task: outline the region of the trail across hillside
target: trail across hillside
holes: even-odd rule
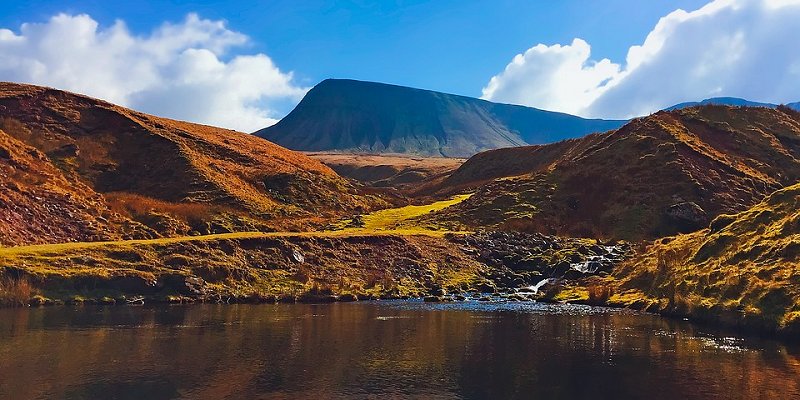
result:
[[[440,210],[459,203],[469,198],[470,194],[466,194],[425,205],[413,205],[390,209],[381,210],[359,217],[362,223],[357,226],[353,224],[353,219],[345,220],[327,230],[303,232],[241,232],[207,235],[135,240],[84,242],[75,242],[52,244],[23,246],[0,248],[0,258],[4,258],[27,254],[57,254],[62,251],[94,248],[108,246],[118,247],[128,245],[166,244],[184,242],[210,241],[214,240],[279,237],[330,237],[384,235],[411,235],[442,236],[447,233],[458,233],[444,229],[433,229],[415,224],[415,218]]]

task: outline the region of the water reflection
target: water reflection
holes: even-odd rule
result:
[[[797,398],[800,394],[800,365],[796,350],[771,341],[742,340],[717,333],[705,333],[688,324],[651,316],[577,306],[471,303],[430,305],[418,302],[392,302],[367,304],[224,306],[9,309],[0,310],[0,398],[134,399],[327,398],[664,398]]]

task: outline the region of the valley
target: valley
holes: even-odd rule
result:
[[[325,302],[373,299],[423,298],[431,302],[476,301],[538,301],[613,306],[686,317],[745,330],[791,336],[799,330],[800,294],[791,288],[796,277],[793,244],[798,233],[793,224],[794,185],[800,178],[800,113],[786,107],[739,107],[707,105],[665,111],[633,120],[614,130],[548,144],[488,150],[465,159],[408,154],[298,153],[247,134],[151,116],[83,96],[36,86],[1,84],[0,101],[3,111],[0,135],[0,184],[4,188],[0,205],[0,265],[3,269],[0,296],[6,305],[183,303],[206,302]]]

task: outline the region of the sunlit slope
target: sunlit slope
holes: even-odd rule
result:
[[[467,227],[493,227],[574,236],[635,240],[655,238],[700,229],[719,214],[743,211],[776,190],[800,180],[800,113],[784,108],[775,109],[716,106],[703,106],[656,114],[634,120],[616,131],[548,145],[494,150],[473,156],[441,184],[421,189],[436,193],[456,193],[467,190],[476,192],[468,200],[431,218],[435,222],[459,223]]]
[[[73,186],[81,185],[101,195],[109,209],[143,228],[131,233],[111,223],[104,227],[109,237],[128,238],[216,233],[247,230],[301,229],[314,222],[369,209],[378,202],[358,193],[356,188],[320,162],[261,139],[230,130],[155,117],[84,96],[42,87],[0,82],[0,127],[9,136],[43,154],[42,162],[51,164],[48,173],[60,173]],[[48,241],[46,236],[20,235],[14,241],[0,239],[3,244],[39,243]],[[35,205],[23,203],[5,213],[24,214]],[[32,184],[29,178],[17,173],[4,175],[3,180],[27,179],[21,185]],[[12,162],[5,162],[6,167],[19,171],[20,167]],[[87,234],[70,238],[74,240],[88,240]],[[102,217],[110,221],[117,218],[107,212]]]
[[[620,268],[615,274],[621,281],[617,294],[611,298],[611,302],[712,320],[717,320],[727,323],[800,333],[800,183],[778,191],[759,204],[741,213],[720,216],[711,223],[710,228],[695,233],[662,239]]]

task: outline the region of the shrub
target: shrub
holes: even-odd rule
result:
[[[0,280],[0,304],[16,306],[23,306],[28,305],[28,303],[32,297],[37,292],[26,278],[15,279],[9,278],[4,278]]]
[[[206,221],[210,219],[216,210],[207,204],[197,203],[175,203],[130,193],[122,192],[114,192],[105,195],[111,209],[115,212],[133,217],[135,219],[147,217],[154,211],[162,212],[173,216],[186,222],[193,222]]]

